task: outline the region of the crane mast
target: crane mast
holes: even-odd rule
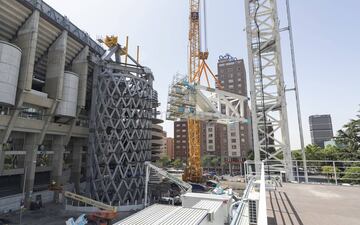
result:
[[[200,182],[202,177],[201,155],[200,138],[200,121],[192,118],[187,118],[188,132],[188,152],[187,165],[184,172],[183,179],[184,181]],[[199,11],[200,7],[200,0],[190,0],[189,30],[189,47],[188,76],[189,83],[192,84],[199,82],[196,78],[196,75],[199,68],[200,60],[200,19],[200,15]]]
[[[269,171],[280,170],[285,170],[287,178],[293,180],[292,163],[289,136],[287,109],[280,43],[279,24],[277,10],[276,0],[245,0],[246,24],[248,47],[249,69],[251,94],[252,116],[255,161],[258,165],[263,159],[267,163]],[[255,168],[259,171],[259,167]]]

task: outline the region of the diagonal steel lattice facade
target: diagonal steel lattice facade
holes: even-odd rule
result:
[[[153,78],[151,72],[136,73],[123,70],[116,70],[108,69],[100,66],[95,69],[93,81],[92,116],[92,126],[90,130],[90,158],[88,166],[90,171],[88,175],[89,177],[88,187],[92,198],[105,203],[117,206],[143,205],[145,180],[145,171],[144,162],[151,160],[151,120],[153,108],[152,99],[153,93],[152,82]]]

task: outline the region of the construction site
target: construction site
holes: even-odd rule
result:
[[[143,225],[159,224],[180,225],[223,225],[281,225],[285,224],[300,225],[351,225],[359,224],[360,191],[356,176],[350,181],[342,176],[342,168],[358,168],[359,161],[312,161],[306,159],[295,59],[289,0],[242,0],[246,25],[243,34],[247,42],[247,60],[239,59],[228,54],[220,55],[217,72],[213,70],[208,58],[213,56],[207,42],[207,9],[207,0],[194,0],[184,1],[188,10],[186,18],[182,18],[184,27],[188,29],[187,58],[177,60],[186,62],[187,70],[186,74],[176,73],[168,85],[167,102],[161,102],[154,84],[161,81],[160,75],[152,73],[152,65],[143,65],[139,45],[131,52],[129,37],[122,43],[117,35],[105,34],[95,40],[65,16],[43,0],[0,0],[0,225],[20,224],[73,225]],[[280,44],[281,32],[288,32],[290,55],[292,85],[295,96],[296,115],[301,146],[299,158],[295,159],[290,146],[290,136],[282,51]],[[171,148],[173,156],[168,155],[171,160],[179,160],[179,166],[162,166],[158,163]],[[174,122],[174,139],[169,143],[163,124],[165,120]],[[277,4],[285,5],[287,21],[280,27]],[[204,163],[204,157],[219,158],[215,163]],[[316,168],[329,167],[330,172],[318,173]],[[160,106],[167,109],[161,117]],[[248,63],[246,71],[244,61]]]

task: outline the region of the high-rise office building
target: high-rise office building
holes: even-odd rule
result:
[[[324,142],[329,141],[333,138],[333,132],[331,116],[329,115],[313,115],[309,117],[309,121],[311,137],[312,143],[321,147],[324,147]]]
[[[174,159],[174,139],[170,137],[166,137],[166,152],[169,159],[172,160]]]
[[[187,159],[188,147],[188,128],[186,119],[181,121],[175,121],[174,124],[174,158],[176,159],[180,159],[184,161]]]
[[[249,124],[235,123],[227,125],[208,123],[206,126],[206,132],[205,136],[206,140],[206,145],[204,149],[203,154],[221,157],[221,164],[224,166],[223,171],[233,173],[242,173],[242,166],[248,151],[252,150],[251,131],[251,127]],[[247,94],[247,90],[246,73],[243,59],[237,59],[227,54],[227,55],[219,57],[218,66],[218,78],[222,86],[224,91],[246,96]],[[250,118],[248,105],[245,109],[246,116]]]

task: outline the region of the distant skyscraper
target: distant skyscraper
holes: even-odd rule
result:
[[[313,144],[315,144],[321,147],[324,147],[324,142],[327,141],[331,140],[333,137],[333,131],[331,117],[330,115],[313,115],[309,117],[310,130],[312,143]]]

